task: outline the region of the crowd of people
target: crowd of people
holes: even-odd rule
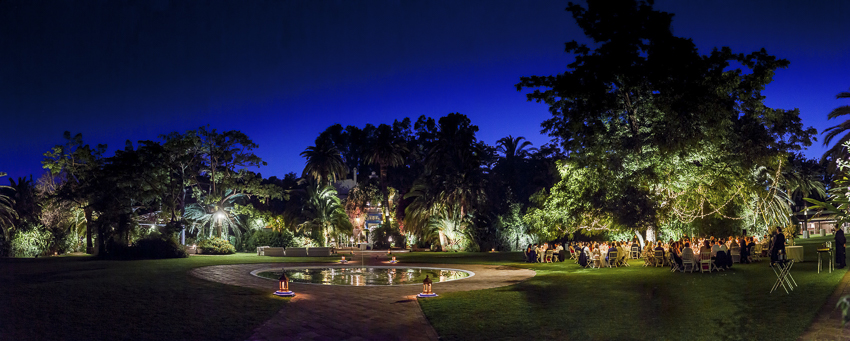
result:
[[[684,270],[684,265],[689,263],[695,266],[702,260],[710,259],[717,269],[727,269],[732,267],[734,260],[743,263],[752,263],[759,256],[770,257],[772,266],[784,252],[785,239],[780,228],[770,236],[766,235],[761,238],[750,236],[729,236],[725,238],[708,237],[704,238],[692,238],[686,235],[678,240],[651,242],[642,247],[636,239],[631,241],[595,242],[574,242],[563,245],[555,242],[551,249],[548,243],[530,244],[525,251],[526,261],[533,262],[563,261],[570,255],[579,265],[600,267],[609,264],[624,265],[628,259],[639,255],[643,257],[647,266],[657,266],[659,261],[673,269]],[[552,254],[547,256],[547,250],[553,250]],[[759,255],[753,255],[758,249]]]

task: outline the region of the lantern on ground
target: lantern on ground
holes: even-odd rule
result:
[[[391,263],[395,264],[396,262],[397,264],[396,256],[392,256],[392,258],[390,262]]]
[[[348,262],[348,261],[345,256],[342,256],[342,260],[341,258],[340,263],[345,264],[349,263]]]
[[[279,290],[274,293],[275,295],[283,297],[292,297],[296,295],[289,289],[289,279],[284,270],[282,268],[282,274],[279,279]]]
[[[438,295],[432,291],[432,280],[426,274],[426,278],[423,281],[423,292],[417,295],[417,297],[422,298],[431,297],[435,297]]]

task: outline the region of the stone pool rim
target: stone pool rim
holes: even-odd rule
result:
[[[432,283],[435,285],[442,283],[467,279],[476,275],[473,271],[461,269],[439,267],[417,266],[373,266],[355,265],[329,266],[315,265],[313,266],[298,266],[282,267],[264,268],[256,269],[250,272],[251,275],[265,280],[273,281],[277,280],[260,276],[257,273],[271,271],[278,271],[284,268],[288,270],[293,269],[297,270],[306,269],[323,269],[362,268],[397,269],[417,269],[440,270],[460,271],[469,274],[465,277]],[[337,286],[346,287],[391,287],[412,286],[416,285],[421,287],[422,283],[397,284],[385,285],[380,285],[366,284],[358,286],[354,285],[325,284],[319,283],[292,282],[291,280],[290,284],[301,285]]]

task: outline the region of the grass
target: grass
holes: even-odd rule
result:
[[[0,261],[0,340],[243,340],[250,336],[252,330],[274,315],[288,300],[257,290],[214,283],[192,277],[187,271],[196,267],[221,264],[275,262],[283,258],[258,257],[254,254],[238,254],[226,256],[198,256],[181,259],[133,261],[105,261],[87,257],[59,257],[32,259],[5,259]],[[296,261],[328,261],[328,258],[301,258]]]
[[[708,340],[752,340],[756,339],[789,340],[797,339],[810,325],[816,313],[833,291],[846,271],[817,274],[815,247],[831,237],[803,240],[797,244],[804,246],[806,262],[795,264],[792,274],[799,286],[789,296],[782,289],[768,294],[776,278],[767,261],[745,265],[736,264],[731,271],[707,274],[672,273],[666,268],[644,268],[641,261],[632,261],[630,268],[600,269],[583,269],[571,262],[551,264],[533,264],[504,262],[505,257],[519,258],[518,254],[498,254],[502,260],[494,263],[530,268],[537,272],[536,277],[513,286],[477,291],[446,293],[435,299],[420,300],[423,311],[444,340],[580,339],[584,340],[675,339]],[[440,261],[466,263],[476,258],[457,254],[444,256]],[[408,261],[422,260],[423,255],[411,254]]]
[[[831,238],[825,237],[800,241],[806,251],[806,262],[794,266],[793,275],[800,287],[789,295],[782,291],[767,294],[776,277],[765,261],[751,265],[735,265],[732,271],[708,274],[670,273],[666,268],[643,268],[640,261],[632,261],[630,268],[586,270],[571,262],[548,264],[522,264],[520,253],[395,253],[402,262],[511,265],[535,270],[537,275],[527,281],[507,287],[466,292],[440,293],[440,297],[420,301],[423,311],[444,340],[595,339],[745,339],[793,340],[803,333],[846,271],[816,274],[816,245]],[[250,336],[252,330],[274,315],[288,301],[266,292],[214,283],[192,277],[186,272],[195,267],[224,264],[307,261],[334,262],[338,258],[275,258],[239,254],[227,256],[197,256],[184,259],[137,261],[102,261],[87,257],[63,257],[0,260],[0,340],[242,340]]]

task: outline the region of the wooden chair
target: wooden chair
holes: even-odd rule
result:
[[[683,272],[686,271],[690,270],[690,273],[694,273],[693,272],[696,267],[696,265],[693,259],[686,259],[688,260],[683,259]]]
[[[750,253],[750,257],[752,261],[760,261],[761,259],[762,249],[762,245],[760,244],[756,244],[753,248],[753,249]]]
[[[740,248],[739,248],[735,247],[737,248],[732,248],[730,249],[730,253],[732,260],[733,263],[741,263],[741,257]]]
[[[709,252],[701,252],[700,255],[700,269],[702,273],[709,272],[711,272],[713,268],[713,263],[711,259],[711,253]]]
[[[636,245],[632,245],[631,250],[631,255],[630,255],[632,259],[638,259],[640,256],[640,248],[639,246],[635,244]]]
[[[553,262],[554,254],[554,250],[547,250],[545,251],[544,262],[548,263],[552,263]]]
[[[608,253],[608,267],[618,267],[618,261],[617,257],[618,255],[618,251],[612,251]]]
[[[664,251],[662,250],[656,250],[654,251],[655,265],[657,267],[663,267],[664,263]]]
[[[683,269],[679,267],[678,263],[676,261],[675,263],[675,258],[673,252],[668,252],[668,261],[671,266],[671,272],[680,271],[680,270],[683,271]]]
[[[650,267],[654,266],[654,256],[653,256],[651,251],[645,251],[645,253],[643,257],[644,261],[644,267]]]

